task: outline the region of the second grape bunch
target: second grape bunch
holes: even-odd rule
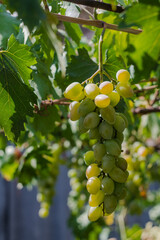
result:
[[[98,87],[96,84],[92,83],[87,84],[84,88],[80,83],[74,82],[67,87],[63,95],[68,99],[73,100],[69,107],[70,113],[70,119],[73,121],[79,120],[79,129],[81,133],[88,132],[90,139],[97,139],[97,143],[93,146],[93,150],[86,152],[84,156],[84,160],[87,166],[86,174],[87,180],[87,190],[90,194],[89,201],[90,208],[88,214],[89,221],[95,221],[102,216],[110,214],[116,209],[119,200],[124,198],[126,194],[126,189],[124,185],[128,177],[127,164],[126,160],[120,156],[122,151],[121,146],[124,138],[123,133],[124,129],[127,127],[128,123],[127,119],[124,114],[117,112],[114,107],[119,103],[120,97],[132,97],[133,92],[129,84],[130,75],[128,71],[122,69],[118,71],[116,76],[118,83],[115,90],[112,83],[108,81],[102,82]]]

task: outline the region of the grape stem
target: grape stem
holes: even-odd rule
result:
[[[46,0],[42,0],[46,11],[49,11],[49,8]]]
[[[104,28],[100,36],[99,43],[99,69],[100,79],[100,83],[104,82],[103,81],[103,57],[102,52],[103,38],[105,32],[105,28]]]
[[[94,77],[95,77],[100,73],[100,69],[98,69],[92,76],[81,83],[82,85],[88,82],[88,81],[92,81]]]

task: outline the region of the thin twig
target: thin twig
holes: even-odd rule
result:
[[[152,85],[154,86],[150,86],[140,89],[138,89],[134,90],[134,93],[140,93],[146,91],[152,90],[158,87],[158,85]]]
[[[115,6],[114,10],[113,7],[113,5],[111,4],[106,3],[98,1],[92,0],[66,0],[64,1],[71,2],[77,4],[83,5],[95,8],[103,9],[109,11],[120,13],[124,11],[124,8],[121,6]]]
[[[151,78],[147,80],[145,79],[140,81],[140,83],[147,82],[154,82],[158,81],[158,79],[154,77],[155,78]]]
[[[157,100],[159,95],[159,90],[157,89],[154,95],[154,97],[150,102],[150,104],[152,107]]]
[[[82,85],[88,82],[89,81],[90,81],[100,73],[100,72],[99,68],[93,75],[81,83]]]
[[[138,114],[143,115],[151,113],[160,112],[160,107],[154,107],[140,108],[138,107],[132,110],[133,114]]]
[[[42,0],[46,11],[49,11],[49,6],[48,8],[47,0]]]
[[[99,45],[99,69],[100,79],[100,83],[104,82],[103,81],[103,57],[102,52],[103,38],[105,31],[105,29],[103,29],[101,36],[100,34]]]
[[[133,34],[138,34],[142,32],[142,30],[141,29],[125,28],[122,29],[118,27],[118,25],[106,23],[106,22],[98,20],[91,20],[87,19],[79,18],[70,17],[54,13],[49,13],[51,14],[56,17],[57,17],[58,20],[66,22],[76,23],[82,25],[86,25],[93,26],[99,28],[105,28],[117,31],[125,32]]]

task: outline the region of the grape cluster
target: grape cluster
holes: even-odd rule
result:
[[[90,194],[89,201],[90,208],[89,211],[88,216],[91,221],[95,221],[103,215],[111,214],[115,209],[119,200],[124,198],[126,194],[126,189],[124,185],[128,177],[127,164],[126,160],[120,156],[121,152],[121,145],[123,141],[123,131],[127,126],[128,122],[124,114],[117,112],[114,107],[120,102],[120,96],[125,97],[131,97],[133,94],[132,90],[128,82],[130,77],[130,75],[128,71],[122,69],[118,71],[116,76],[118,81],[115,91],[113,84],[109,81],[105,81],[99,84],[89,83],[84,87],[79,82],[74,82],[67,87],[63,95],[68,99],[73,100],[69,107],[70,113],[70,119],[73,121],[79,120],[79,129],[81,133],[88,132],[90,139],[96,139],[97,143],[93,147],[92,151],[87,151],[84,156],[84,161],[88,166],[86,171],[87,183],[87,189]]]

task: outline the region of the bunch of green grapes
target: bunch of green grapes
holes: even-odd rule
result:
[[[57,177],[59,173],[59,157],[61,153],[61,146],[58,144],[54,144],[52,150],[53,156],[46,156],[46,158],[48,161],[48,167],[47,171],[42,172],[39,176],[38,182],[38,186],[37,201],[40,202],[40,206],[39,215],[41,218],[45,218],[48,217],[49,213],[50,207],[52,204],[53,197],[55,193],[54,188],[56,183]]]
[[[120,156],[121,152],[121,145],[123,141],[123,131],[127,126],[128,122],[124,114],[117,112],[114,107],[120,102],[120,96],[125,97],[131,97],[133,94],[132,90],[128,82],[130,77],[130,75],[128,71],[122,69],[118,71],[116,76],[118,81],[115,91],[113,84],[109,81],[105,81],[99,84],[99,86],[93,83],[86,84],[85,88],[79,82],[74,82],[67,87],[64,93],[65,97],[74,101],[69,105],[70,115],[70,119],[73,121],[79,120],[79,129],[81,133],[88,132],[90,139],[96,139],[97,141],[92,150],[85,153],[84,160],[88,167],[86,171],[87,183],[87,189],[90,194],[89,201],[90,208],[88,216],[91,221],[95,221],[103,215],[111,214],[115,209],[119,199],[123,199],[126,194],[126,189],[124,185],[128,177],[127,164],[126,160]]]

